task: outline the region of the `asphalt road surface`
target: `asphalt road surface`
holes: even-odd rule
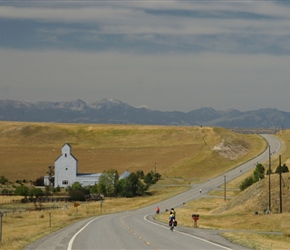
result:
[[[205,195],[209,191],[217,188],[225,182],[235,178],[247,171],[254,168],[257,163],[268,161],[269,157],[269,148],[266,151],[250,161],[232,170],[217,177],[198,185],[193,185],[191,189],[181,194],[159,203],[141,209],[96,217],[80,221],[43,238],[26,247],[25,250],[46,249],[73,250],[80,249],[84,250],[95,249],[173,249],[248,249],[242,246],[236,245],[218,235],[222,231],[194,228],[187,228],[178,225],[173,232],[169,230],[168,225],[154,220],[153,215],[154,215],[156,206],[160,206],[161,212],[167,209],[178,207],[189,201],[200,198],[200,196]],[[281,147],[279,140],[274,135],[262,135],[268,142],[272,153],[278,153]],[[178,221],[178,214],[176,214],[177,219]],[[188,218],[191,219],[191,214]]]

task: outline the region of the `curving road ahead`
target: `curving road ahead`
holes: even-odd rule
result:
[[[167,249],[248,249],[234,244],[219,236],[219,230],[209,230],[194,228],[188,228],[179,226],[175,228],[174,232],[170,231],[167,225],[163,223],[155,221],[153,217],[155,210],[156,204],[141,209],[87,219],[76,223],[70,226],[56,232],[26,247],[25,250],[44,249],[63,249],[67,250],[78,249]],[[250,161],[230,171],[199,185],[194,185],[190,190],[157,204],[162,210],[180,206],[184,203],[198,198],[209,191],[217,188],[224,183],[226,177],[227,182],[255,167],[256,162],[266,162],[269,158],[269,149]],[[272,151],[277,153],[281,148],[281,143],[274,135],[262,135],[268,142]],[[202,194],[200,194],[200,189],[202,189]]]

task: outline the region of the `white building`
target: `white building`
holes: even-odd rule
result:
[[[71,150],[71,146],[67,143],[62,146],[62,154],[55,160],[54,167],[54,176],[51,178],[54,179],[54,187],[65,187],[72,186],[75,182],[79,182],[83,186],[88,186],[97,184],[102,173],[90,174],[86,174],[78,173],[78,160],[72,155]],[[130,171],[126,171],[121,175],[120,175],[119,179],[123,179],[126,178],[130,175]],[[44,176],[44,185],[50,185],[49,176]]]
[[[97,184],[101,175],[101,173],[93,174],[84,174],[78,173],[78,160],[72,155],[71,151],[71,147],[67,142],[62,148],[62,154],[55,160],[54,169],[54,187],[63,187],[72,186],[73,183],[78,182],[83,186],[86,186],[93,185]],[[44,179],[44,183],[45,185],[49,185],[49,177],[45,175]]]

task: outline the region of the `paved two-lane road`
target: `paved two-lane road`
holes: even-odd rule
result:
[[[26,248],[27,250],[38,249],[63,249],[67,250],[76,249],[248,249],[241,246],[233,244],[219,236],[217,230],[207,230],[195,228],[187,228],[178,226],[173,233],[169,230],[168,226],[162,223],[154,221],[152,218],[155,211],[156,204],[141,209],[120,213],[102,216],[85,220],[76,223],[36,242]],[[269,149],[252,160],[230,171],[199,185],[195,185],[188,191],[157,204],[162,210],[180,206],[184,203],[198,198],[205,193],[218,187],[223,184],[226,176],[226,181],[230,181],[247,171],[254,168],[257,162],[266,162],[269,158]],[[273,135],[262,135],[268,142],[272,152],[278,152],[281,147],[281,143]],[[202,194],[198,191],[202,188]]]

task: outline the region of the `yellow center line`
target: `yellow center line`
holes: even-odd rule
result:
[[[120,219],[121,223],[127,230],[133,234],[138,236],[139,239],[143,239],[143,238],[142,236],[137,234],[134,230],[129,227],[128,224],[125,223],[124,219],[129,216],[124,216],[124,217]],[[147,241],[143,241],[146,243],[144,244],[151,245],[151,242]],[[158,249],[156,250],[160,250],[162,249]]]

